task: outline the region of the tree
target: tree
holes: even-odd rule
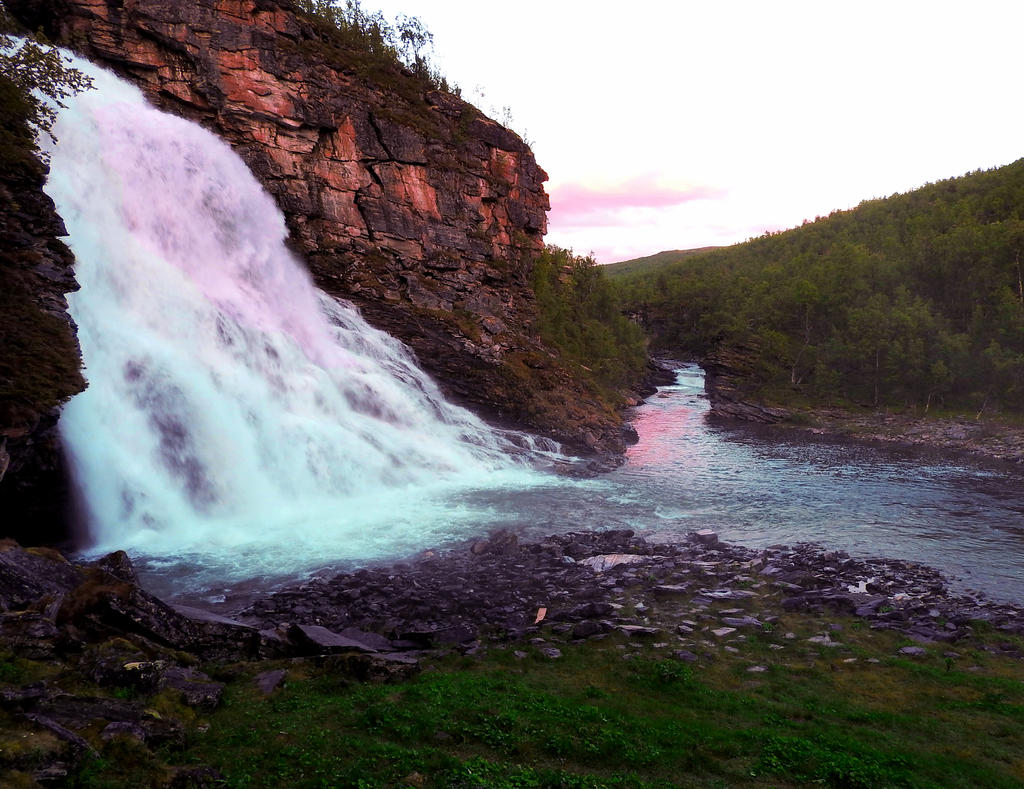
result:
[[[8,100],[5,104],[5,115],[11,114],[11,109],[27,126],[33,137],[26,142],[30,148],[35,148],[35,138],[44,133],[54,140],[52,129],[59,108],[65,107],[64,101],[77,93],[92,87],[92,79],[71,65],[71,60],[60,52],[58,48],[37,37],[19,35],[18,25],[0,1],[0,80],[6,82]],[[9,105],[13,102],[19,105],[14,109]]]

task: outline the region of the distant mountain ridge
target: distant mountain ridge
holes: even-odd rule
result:
[[[707,246],[698,248],[682,250],[668,250],[650,255],[604,265],[602,269],[606,276],[613,278],[619,277],[647,269],[670,264],[687,257],[721,248],[716,246]]]

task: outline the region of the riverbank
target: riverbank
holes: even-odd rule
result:
[[[706,390],[714,417],[758,424],[766,424],[841,439],[942,450],[996,461],[1024,464],[1024,425],[981,414],[973,418],[967,415],[946,416],[906,414],[883,410],[855,412],[839,408],[767,404],[748,397],[740,384],[744,375],[742,357],[720,355],[702,363],[706,373]],[[673,363],[662,361],[662,367]]]
[[[508,782],[540,767],[570,772],[568,786],[735,785],[792,785],[821,778],[831,785],[879,785],[847,781],[851,769],[885,769],[889,762],[858,739],[861,725],[830,713],[851,682],[870,691],[871,719],[912,728],[915,721],[890,700],[922,693],[968,701],[956,722],[983,740],[1001,725],[1000,746],[1018,754],[991,775],[1024,776],[1024,638],[1023,608],[952,594],[938,572],[912,563],[882,559],[859,560],[809,544],[756,550],[723,543],[709,531],[668,538],[622,531],[568,533],[523,544],[508,532],[402,562],[313,580],[262,599],[230,618],[167,605],[138,588],[128,557],[116,553],[89,567],[73,566],[53,551],[26,551],[8,543],[0,554],[0,766],[9,785],[139,786],[310,785],[354,758],[372,786],[546,786],[541,780]],[[537,676],[549,683],[558,724],[601,714],[602,701],[641,681],[631,721],[610,727],[637,758],[575,740],[550,752],[553,721],[535,722],[545,739],[538,743],[518,689],[473,686],[481,676],[521,677],[524,693]],[[722,718],[747,705],[759,721],[741,760],[738,740],[721,751],[696,741],[659,768],[661,756],[642,759],[660,722],[695,714],[683,699],[655,711],[676,693],[698,693]],[[355,704],[365,757],[346,755],[354,737],[311,741],[337,724],[336,705]],[[774,693],[790,683],[809,719],[763,722],[780,711]],[[943,745],[922,742],[911,762],[943,758]],[[814,740],[824,719],[849,742]],[[960,770],[996,770],[987,757],[961,759]],[[845,751],[854,759],[833,776],[828,760]],[[478,723],[453,729],[431,716],[452,721],[468,715]],[[389,692],[370,689],[380,681],[397,683]],[[407,772],[391,775],[397,753]],[[427,692],[432,711],[418,710]],[[493,776],[473,782],[473,769]]]
[[[781,422],[784,426],[807,430],[812,433],[858,440],[939,449],[947,452],[968,454],[976,457],[1024,465],[1024,427],[1012,425],[994,419],[958,417],[922,417],[884,412],[868,414],[855,414],[835,409],[822,409],[809,412],[798,412],[790,419],[807,420],[808,424]]]

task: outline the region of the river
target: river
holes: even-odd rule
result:
[[[947,453],[843,441],[785,429],[765,428],[709,419],[702,370],[688,365],[678,372],[675,385],[664,387],[635,412],[634,424],[641,440],[629,450],[625,465],[607,476],[600,502],[582,501],[576,517],[580,523],[628,524],[632,527],[680,532],[712,527],[724,539],[752,546],[813,541],[860,556],[883,556],[918,561],[944,571],[959,591],[978,590],[995,599],[1024,601],[1024,470],[1008,465],[952,457]]]
[[[1024,473],[1019,468],[932,452],[830,439],[800,431],[766,428],[711,419],[700,367],[683,366],[674,385],[664,387],[635,410],[632,421],[640,437],[619,469],[592,479],[551,478],[551,485],[502,486],[453,494],[444,500],[452,515],[442,527],[435,508],[423,522],[432,524],[417,535],[415,513],[394,513],[408,536],[361,560],[350,554],[332,560],[326,553],[318,570],[327,572],[379,561],[407,558],[412,552],[444,546],[506,527],[528,539],[571,530],[624,528],[675,535],[711,527],[724,540],[754,547],[811,541],[861,557],[880,556],[916,561],[943,570],[954,590],[1017,603],[1024,601]],[[244,569],[203,556],[141,560],[144,580],[153,591],[181,602],[236,608],[269,589],[295,580],[297,567],[285,575],[261,571],[246,579]]]

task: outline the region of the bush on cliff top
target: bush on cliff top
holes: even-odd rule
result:
[[[63,100],[92,86],[92,79],[70,65],[70,61],[55,47],[42,40],[28,36],[23,39],[16,37],[24,34],[0,1],[0,80],[2,87],[0,94],[0,128],[3,162],[12,157],[21,158],[24,151],[36,151],[36,140],[40,134],[46,134],[53,138],[52,127],[56,119],[57,107],[64,107]]]
[[[360,52],[377,71],[397,66],[408,70],[430,87],[457,95],[461,93],[458,87],[450,84],[430,60],[429,53],[432,47],[433,35],[418,18],[401,15],[392,23],[387,20],[380,11],[369,13],[362,8],[359,0],[348,0],[342,5],[334,0],[295,0],[296,8],[317,24],[333,44],[344,50]]]

